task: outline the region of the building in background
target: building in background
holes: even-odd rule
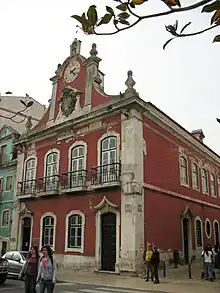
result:
[[[135,83],[131,71],[128,71],[125,91],[117,95],[107,95],[104,91],[104,75],[99,68],[100,59],[94,43],[87,59],[80,55],[80,41],[75,40],[70,48],[70,54],[63,64],[59,64],[52,82],[52,96],[49,108],[40,122],[17,141],[18,155],[16,196],[18,201],[13,214],[12,238],[18,240],[12,244],[14,249],[25,250],[29,249],[31,243],[39,245],[49,244],[55,252],[57,262],[67,269],[87,271],[113,271],[123,274],[137,274],[143,267],[142,253],[148,242],[156,244],[161,251],[161,259],[168,259],[173,256],[169,252],[179,248],[181,259],[187,263],[191,257],[198,254],[206,243],[219,243],[220,201],[219,185],[220,179],[220,157],[206,146],[203,141],[204,136],[201,130],[190,133],[152,104],[141,99],[134,88]]]
[[[1,101],[0,102],[0,249],[2,255],[6,250],[10,249],[11,239],[12,212],[14,207],[14,186],[16,186],[17,153],[17,149],[14,145],[14,141],[27,131],[30,127],[38,122],[45,112],[45,106],[40,104],[35,100],[28,96],[24,97],[17,97],[9,95],[4,96],[0,96]],[[34,104],[30,107],[28,107],[26,111],[22,111],[26,107],[20,101],[27,103],[33,100]],[[16,115],[21,110],[22,112]],[[10,117],[15,116],[14,119]]]

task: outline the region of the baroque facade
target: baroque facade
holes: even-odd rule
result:
[[[135,84],[131,71],[127,71],[126,90],[118,95],[107,95],[104,91],[104,75],[99,68],[100,59],[94,43],[87,59],[80,55],[81,42],[75,39],[70,48],[70,55],[63,63],[59,64],[52,81],[52,95],[49,108],[39,123],[17,141],[18,151],[15,199],[16,204],[13,215],[11,238],[18,240],[13,243],[13,249],[28,250],[31,244],[43,245],[48,244],[53,248],[58,263],[69,269],[87,271],[113,271],[117,273],[136,274],[142,270],[142,254],[147,242],[155,243],[162,251],[162,257],[169,257],[169,250],[179,249],[182,257],[186,262],[199,251],[206,242],[219,242],[220,201],[218,187],[220,172],[220,158],[203,143],[202,130],[190,133],[153,105],[142,100],[134,88]]]

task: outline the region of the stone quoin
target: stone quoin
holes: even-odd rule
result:
[[[31,244],[43,245],[48,244],[53,248],[57,262],[67,269],[86,271],[111,271],[122,274],[137,274],[143,270],[142,254],[148,242],[155,244],[161,250],[161,258],[166,260],[172,257],[172,250],[179,249],[181,258],[187,263],[191,257],[198,254],[205,243],[219,243],[220,202],[219,196],[220,172],[220,157],[205,145],[200,131],[188,132],[150,102],[145,102],[135,90],[135,83],[132,71],[128,71],[125,91],[117,95],[107,95],[104,91],[104,75],[99,68],[100,59],[94,43],[87,59],[80,55],[81,43],[76,38],[70,48],[70,55],[63,63],[58,65],[55,75],[52,79],[52,94],[48,110],[38,124],[31,128],[28,133],[17,141],[19,148],[17,163],[17,186],[15,190],[15,205],[12,224],[12,238],[18,240],[12,243],[12,249],[28,250]]]

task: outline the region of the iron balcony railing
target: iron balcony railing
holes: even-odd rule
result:
[[[72,188],[85,187],[86,185],[86,181],[88,176],[87,175],[88,172],[87,171],[82,169],[82,170],[73,171],[69,172],[63,174],[63,184],[64,188]]]
[[[102,165],[97,167],[93,167],[91,171],[92,181],[92,185],[96,185],[100,184],[117,182],[120,181],[121,171],[121,164],[119,163],[111,163],[113,164]]]
[[[39,179],[39,191],[47,192],[50,191],[58,191],[59,187],[60,180],[60,176],[58,175],[54,175],[50,176],[47,176],[43,178]]]
[[[35,194],[36,188],[36,180],[25,180],[27,181],[19,182],[18,181],[17,190],[17,196],[22,196],[32,194],[30,195]]]

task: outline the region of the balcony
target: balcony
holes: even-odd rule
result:
[[[66,173],[63,174],[62,191],[64,193],[71,193],[77,191],[82,191],[86,190],[87,173],[89,173],[85,170],[77,170],[79,171],[74,171]]]
[[[53,176],[49,176],[42,178],[41,177],[38,181],[37,190],[38,195],[41,196],[46,196],[55,195],[59,194],[60,178],[60,176],[58,175],[51,175]]]
[[[113,187],[120,186],[121,184],[121,178],[120,180],[121,173],[121,164],[119,163],[113,163],[111,164],[103,165],[96,167],[92,168],[91,173],[92,178],[91,179],[91,184],[94,189],[109,187]]]
[[[18,182],[17,189],[17,198],[20,199],[31,198],[36,196],[36,180],[26,180],[28,181]]]

